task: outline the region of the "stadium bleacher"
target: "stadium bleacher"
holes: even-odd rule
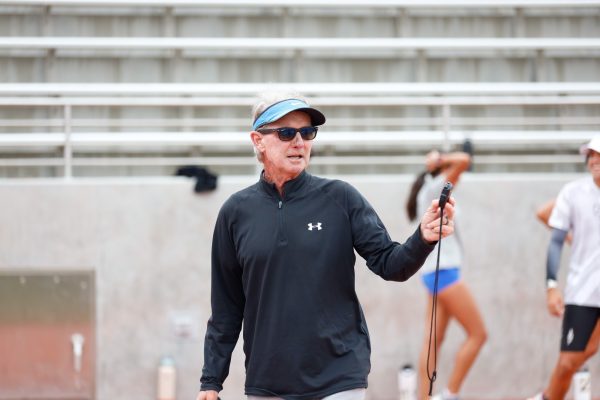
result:
[[[314,169],[329,172],[413,172],[428,147],[455,148],[466,138],[474,142],[478,171],[579,171],[582,167],[576,154],[578,146],[599,128],[600,17],[598,1],[542,1],[508,2],[468,0],[410,1],[310,1],[292,5],[285,1],[117,1],[117,0],[0,1],[0,24],[0,176],[72,175],[103,175],[102,166],[134,165],[140,168],[110,169],[110,174],[169,174],[180,163],[201,163],[213,166],[220,173],[254,173],[256,165],[247,138],[249,109],[255,93],[262,89],[292,88],[311,97],[330,117],[315,145]]]

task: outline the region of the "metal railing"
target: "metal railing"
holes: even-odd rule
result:
[[[551,38],[547,37],[531,38],[395,38],[388,37],[376,38],[291,38],[269,37],[235,38],[225,37],[45,37],[0,37],[0,49],[24,51],[25,50],[80,50],[109,51],[128,50],[127,54],[115,52],[115,56],[130,56],[134,50],[167,50],[241,51],[255,57],[255,51],[291,51],[291,56],[300,51],[309,55],[318,50],[321,57],[334,57],[338,54],[347,54],[351,51],[354,57],[366,51],[370,56],[375,52],[386,52],[390,55],[398,56],[397,51],[403,50],[414,51],[445,51],[449,52],[460,51],[485,52],[502,50],[515,52],[527,50],[541,52],[556,50],[571,53],[579,51],[583,56],[586,52],[600,49],[600,38]],[[588,57],[594,57],[598,54],[592,53]]]
[[[515,149],[521,146],[575,146],[589,139],[600,122],[597,116],[544,118],[540,117],[476,118],[454,117],[453,112],[454,107],[511,106],[532,107],[600,106],[600,97],[597,85],[573,86],[573,95],[565,95],[567,87],[553,87],[564,95],[549,95],[549,88],[521,86],[523,93],[545,93],[540,95],[508,95],[504,87],[487,87],[488,95],[465,96],[466,89],[455,88],[457,95],[439,96],[399,96],[395,94],[413,91],[422,93],[428,91],[414,87],[397,87],[388,89],[392,96],[366,96],[360,84],[354,88],[359,95],[342,96],[329,94],[348,94],[352,90],[338,86],[325,87],[320,96],[314,96],[312,103],[319,107],[377,107],[381,106],[406,107],[422,106],[437,109],[437,118],[374,118],[366,121],[361,118],[341,119],[345,130],[336,129],[335,118],[331,122],[330,129],[323,127],[314,148],[322,152],[313,162],[317,165],[347,165],[351,163],[390,164],[409,164],[415,162],[411,158],[378,154],[370,149],[387,149],[439,145],[447,149],[469,138],[478,147],[508,146]],[[64,166],[64,177],[72,177],[74,166],[143,165],[176,165],[184,163],[202,163],[208,165],[255,165],[248,136],[247,120],[239,118],[235,122],[240,130],[225,132],[209,132],[191,131],[157,132],[150,129],[139,132],[113,132],[107,131],[79,132],[76,128],[108,123],[121,127],[144,120],[109,121],[98,119],[73,118],[74,110],[81,107],[207,107],[248,107],[254,102],[251,96],[241,96],[233,90],[226,95],[189,97],[173,96],[175,88],[164,87],[166,96],[151,96],[139,86],[116,92],[130,96],[91,96],[93,87],[76,89],[72,86],[64,86],[65,93],[91,94],[85,97],[40,97],[39,94],[56,95],[59,88],[41,86],[36,89],[25,85],[21,94],[33,94],[37,96],[0,97],[0,108],[29,108],[48,107],[62,110],[62,117],[49,120],[49,126],[61,127],[62,132],[23,133],[0,133],[0,151],[14,153],[0,161],[0,166]],[[548,163],[550,155],[541,154],[516,154],[478,156],[478,163]],[[365,122],[376,124],[420,124],[428,126],[435,124],[438,129],[408,130],[391,130],[363,129]],[[201,148],[205,155],[184,157],[151,156],[154,152],[174,148],[180,149]],[[49,149],[62,149],[62,157],[19,157],[21,150],[45,152]],[[206,123],[202,119],[174,122],[167,119],[151,119],[148,124],[181,127],[183,123]],[[29,125],[44,128],[45,121],[31,120],[14,120],[13,126],[25,128]],[[154,149],[143,157],[122,156],[130,149]],[[552,156],[552,163],[576,162],[573,155]],[[486,127],[495,124],[518,125],[521,129],[490,130]],[[19,94],[18,88],[1,85],[0,94]],[[209,94],[219,87],[196,86],[197,94]],[[77,157],[80,152],[104,152],[102,157]],[[555,129],[555,124],[575,127],[581,130]],[[0,128],[10,126],[12,120],[4,119],[0,121]],[[457,124],[473,123],[473,129],[457,128]],[[545,126],[546,130],[528,130],[537,124]],[[358,125],[351,130],[347,130],[349,123]],[[207,118],[212,122],[218,122],[218,118]],[[441,89],[429,88],[434,94]]]
[[[161,8],[168,7],[216,7],[220,8],[233,7],[252,7],[256,8],[277,7],[306,8],[335,8],[342,9],[350,7],[361,8],[382,8],[396,7],[413,9],[424,8],[561,8],[594,7],[600,6],[600,1],[594,0],[422,0],[418,1],[410,0],[373,0],[366,2],[362,0],[338,0],[334,1],[322,0],[307,0],[291,3],[287,0],[1,0],[0,5],[15,6],[75,7],[157,7]]]

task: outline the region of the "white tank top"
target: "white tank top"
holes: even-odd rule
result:
[[[458,210],[458,206],[455,210],[455,231],[453,235],[442,239],[440,258],[440,268],[458,268],[463,264],[462,255],[462,249],[458,235],[457,220]],[[447,180],[445,174],[440,174],[435,177],[427,174],[423,185],[417,196],[417,218],[421,218],[434,199],[439,199],[443,187]],[[438,246],[436,247],[429,256],[421,269],[421,273],[428,273],[434,271],[436,266]]]

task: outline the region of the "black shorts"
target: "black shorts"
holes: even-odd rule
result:
[[[584,351],[600,316],[600,307],[593,307],[567,304],[565,308],[562,327],[561,347],[561,351],[579,352]]]

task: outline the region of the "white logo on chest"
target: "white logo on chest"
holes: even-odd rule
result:
[[[312,223],[310,223],[306,224],[308,225],[308,230],[311,231],[314,229],[321,230],[322,230],[322,224],[323,223],[319,222],[313,225]]]

